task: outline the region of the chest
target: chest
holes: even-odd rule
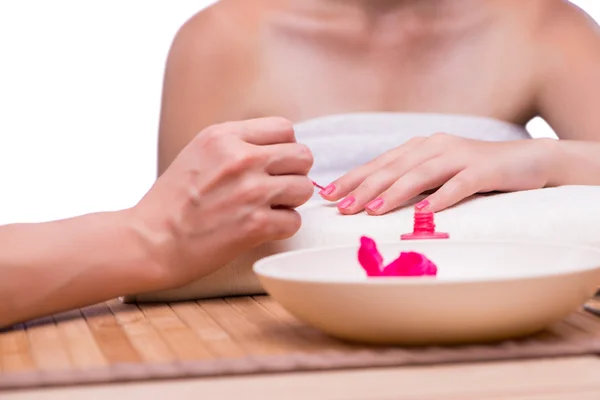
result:
[[[271,40],[263,47],[258,55],[260,66],[254,89],[253,101],[254,113],[260,115],[277,114],[298,121],[329,114],[372,111],[448,113],[478,115],[518,123],[529,118],[532,94],[530,86],[530,57],[524,52],[490,36],[482,39],[473,37],[442,46],[423,41],[417,45],[407,45],[400,41],[365,50],[324,45],[317,40]]]

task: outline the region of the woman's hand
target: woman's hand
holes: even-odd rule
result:
[[[264,242],[290,237],[299,229],[301,221],[299,215],[294,209],[310,199],[315,189],[307,175],[313,163],[312,155],[307,147],[296,142],[292,123],[280,118],[263,118],[236,122],[230,122],[210,127],[198,134],[182,151],[133,211],[141,232],[163,273],[162,281],[170,286],[183,284],[208,274],[244,252]]]
[[[494,191],[515,191],[542,188],[548,184],[556,141],[552,139],[538,139],[502,142],[493,142],[474,140],[447,134],[435,134],[429,137],[416,137],[404,144],[385,153],[372,161],[349,172],[326,187],[321,193],[322,197],[331,201],[340,201],[337,206],[342,214],[354,214],[364,210],[373,215],[382,215],[402,205],[416,196],[432,189],[438,189],[416,205],[419,210],[436,212],[451,206],[472,194]]]

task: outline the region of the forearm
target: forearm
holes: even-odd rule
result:
[[[131,223],[127,211],[92,214],[58,221],[36,224],[14,224],[0,227],[0,327],[5,326],[37,317],[88,305],[127,294],[150,289],[157,278],[157,267],[153,265],[140,237]]]
[[[552,140],[552,163],[548,186],[575,185],[600,185],[600,142],[564,140]]]

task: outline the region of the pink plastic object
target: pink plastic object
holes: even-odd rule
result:
[[[401,252],[399,257],[383,268],[383,258],[379,252],[373,239],[363,236],[360,240],[361,245],[358,252],[358,258],[359,262],[369,277],[394,276],[433,276],[437,275],[437,268],[434,263],[422,254],[415,252]]]
[[[447,233],[435,231],[434,214],[433,212],[420,212],[415,210],[413,232],[400,235],[401,240],[409,240],[432,239],[444,239],[449,238],[449,234]]]

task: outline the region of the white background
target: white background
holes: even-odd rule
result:
[[[1,0],[0,8],[0,223],[43,221],[97,211],[118,209],[131,206],[149,189],[155,177],[157,128],[165,58],[175,32],[189,17],[213,1],[205,0],[105,0],[99,3],[88,0]],[[600,22],[600,2],[596,0],[573,1]],[[528,127],[535,136],[553,135],[543,121],[536,120]]]

